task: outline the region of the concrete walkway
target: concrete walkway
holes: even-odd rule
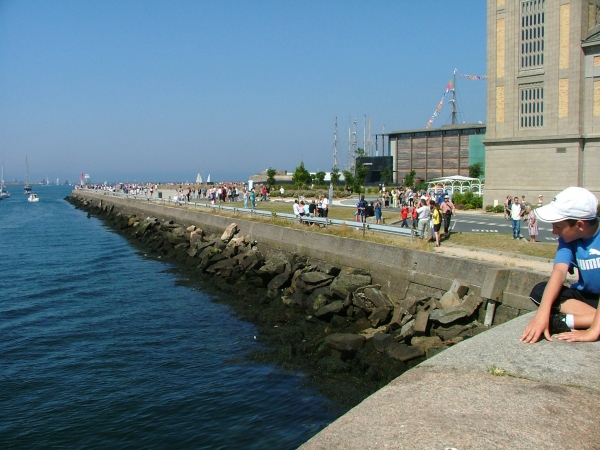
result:
[[[407,372],[368,398],[303,445],[304,450],[325,449],[511,449],[600,449],[600,342],[572,344],[556,340],[549,342],[544,340],[534,345],[519,343],[519,336],[534,313],[530,313],[467,340],[439,354]]]

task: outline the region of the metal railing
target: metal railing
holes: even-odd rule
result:
[[[192,207],[200,210],[225,211],[230,212],[234,215],[241,214],[248,214],[250,217],[255,216],[284,219],[301,223],[314,224],[324,227],[333,226],[344,226],[364,231],[363,235],[368,231],[373,231],[405,236],[410,237],[411,241],[416,235],[416,230],[410,228],[406,228],[363,222],[308,216],[297,216],[293,214],[268,211],[250,208],[243,208],[218,204],[212,204],[209,202],[196,202],[184,200],[167,198],[149,197],[144,195],[128,194],[117,192],[87,189],[82,190],[111,196],[141,200],[168,205],[174,205]]]

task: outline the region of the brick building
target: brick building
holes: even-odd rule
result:
[[[569,186],[583,186],[599,196],[600,192],[600,61],[600,0],[488,0],[487,35],[488,48],[487,69],[488,80],[486,138],[486,167],[484,204],[492,204],[497,199],[501,204],[507,195],[524,195],[532,202],[541,193],[547,202],[559,191]]]

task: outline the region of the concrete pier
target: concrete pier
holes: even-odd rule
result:
[[[329,449],[458,449],[600,449],[600,343],[568,343],[554,339],[551,343],[543,340],[533,345],[519,343],[519,336],[534,313],[530,313],[499,326],[450,348],[410,370],[365,400],[303,445],[302,450]]]

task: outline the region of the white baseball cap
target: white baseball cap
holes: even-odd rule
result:
[[[538,208],[534,210],[536,217],[542,221],[552,223],[570,219],[590,220],[597,217],[598,207],[598,200],[589,190],[579,187],[569,187],[556,195],[549,204]]]

